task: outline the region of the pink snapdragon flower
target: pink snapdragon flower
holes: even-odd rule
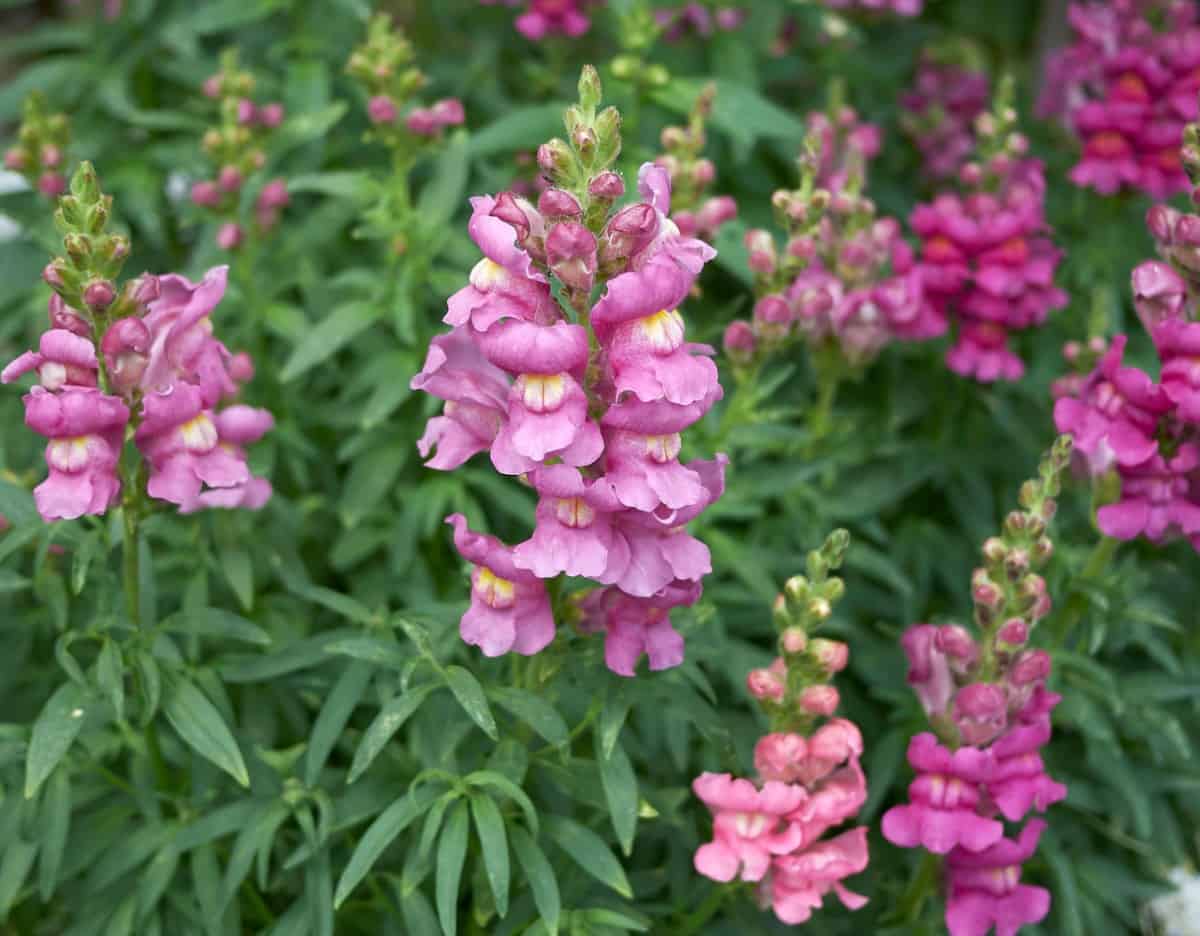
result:
[[[764,880],[759,890],[760,903],[771,906],[779,920],[785,924],[796,925],[807,922],[814,911],[821,908],[825,895],[832,889],[847,909],[856,911],[867,904],[867,898],[848,889],[842,884],[843,879],[866,869],[869,859],[866,827],[858,827],[846,831],[830,839],[821,841],[798,853],[782,856],[772,863],[770,876]]]
[[[1051,897],[1046,889],[1020,883],[1021,864],[1033,856],[1045,824],[1042,820],[1032,820],[1024,826],[1017,840],[1002,838],[982,851],[974,852],[956,849],[947,856],[946,865],[948,891],[946,921],[950,936],[986,936],[995,927],[996,936],[1014,936],[1022,927],[1040,922],[1049,912]]]
[[[661,6],[654,10],[655,23],[663,30],[663,37],[669,42],[678,41],[692,34],[705,38],[709,37],[716,31],[733,31],[741,26],[747,15],[746,10],[733,6],[720,6],[712,10],[704,4],[693,1],[676,6]]]
[[[526,9],[514,20],[518,32],[530,41],[539,41],[550,35],[560,34],[572,38],[578,38],[589,30],[591,23],[585,11],[595,0],[502,0],[506,5],[515,7],[526,3]],[[499,0],[479,0],[485,5],[495,5]]]
[[[554,622],[547,593],[541,579],[515,565],[512,550],[494,537],[472,532],[462,514],[451,514],[445,521],[454,528],[454,544],[459,554],[473,565],[472,575],[471,606],[461,620],[461,632],[464,642],[479,647],[486,656],[497,656],[512,651],[525,655],[535,654],[549,644],[554,635]]]
[[[9,383],[31,371],[37,372],[41,386],[48,390],[54,391],[67,387],[97,387],[97,359],[93,342],[66,329],[52,328],[41,335],[38,352],[27,351],[11,362],[0,373],[0,382]]]
[[[649,163],[639,172],[639,203],[611,211],[624,183],[607,165],[587,168],[585,180],[565,174],[564,165],[580,158],[573,145],[604,147],[615,159],[616,120],[605,110],[587,126],[571,125],[572,144],[560,140],[541,146],[538,159],[548,183],[536,205],[510,192],[473,198],[468,232],[483,254],[465,286],[450,297],[444,321],[454,330],[433,340],[423,368],[410,385],[446,402],[443,415],[431,418],[418,446],[431,468],[452,469],[485,450],[498,473],[524,478],[539,494],[532,533],[515,547],[465,530],[461,517],[452,516],[459,551],[475,565],[471,606],[461,621],[462,637],[491,656],[510,651],[534,654],[553,638],[554,624],[544,582],[563,574],[590,578],[598,587],[577,597],[574,618],[583,632],[605,632],[605,662],[613,672],[632,677],[643,654],[653,671],[682,663],[684,638],[671,625],[671,611],[697,602],[712,561],[706,546],[685,527],[723,493],[725,458],[680,465],[681,432],[701,418],[722,393],[707,347],[686,343],[684,314],[679,309],[713,250],[683,233],[670,221],[670,176]],[[585,70],[581,95],[598,93],[598,77]]]
[[[802,839],[802,827],[785,819],[802,804],[806,794],[802,787],[775,781],[766,781],[760,790],[752,781],[725,774],[704,773],[693,782],[693,790],[714,814],[714,840],[700,847],[694,856],[697,871],[717,881],[728,882],[739,876],[744,881],[760,881],[768,871],[773,855],[784,855],[794,850]]]
[[[50,440],[45,452],[49,475],[33,492],[38,511],[45,520],[72,519],[88,514],[102,514],[118,500],[121,486],[117,471],[129,410],[121,400],[89,387],[64,386],[56,393],[36,385],[24,398],[26,425]]]
[[[890,13],[897,16],[908,17],[919,16],[922,11],[924,0],[821,0],[829,9],[869,13]]]

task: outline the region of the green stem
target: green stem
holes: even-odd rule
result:
[[[684,918],[677,927],[672,930],[674,936],[689,936],[700,931],[721,908],[729,897],[730,889],[724,886],[718,886],[711,889],[709,895],[699,906],[696,910]]]
[[[809,414],[808,423],[809,434],[808,447],[810,456],[820,441],[828,434],[832,424],[832,413],[839,385],[839,381],[836,377],[823,375],[820,380],[817,399]]]
[[[755,365],[751,370],[737,378],[737,384],[733,395],[722,412],[713,446],[716,451],[727,447],[730,436],[736,427],[752,414],[761,367],[761,363]]]
[[[935,889],[940,876],[941,862],[940,857],[930,852],[926,852],[908,888],[897,903],[897,917],[907,923],[913,923],[920,918],[925,902]]]
[[[1081,584],[1091,582],[1099,578],[1107,569],[1121,541],[1103,535],[1096,544],[1083,567],[1074,579],[1072,594],[1062,612],[1055,621],[1052,628],[1052,645],[1060,648],[1087,610],[1088,602],[1086,595],[1077,587]]]
[[[136,507],[127,493],[123,502],[124,537],[123,548],[123,581],[128,615],[134,627],[140,629],[141,625],[140,606],[140,567],[138,541],[139,534]]]

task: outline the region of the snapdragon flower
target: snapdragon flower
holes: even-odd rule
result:
[[[544,582],[566,575],[588,578],[599,587],[572,597],[570,611],[584,632],[605,632],[605,659],[612,671],[631,677],[642,654],[654,670],[680,664],[684,641],[669,623],[672,609],[695,604],[712,563],[707,549],[685,527],[722,494],[725,458],[680,463],[682,436],[723,394],[708,347],[687,343],[683,305],[713,249],[684,233],[670,220],[671,182],[664,168],[646,163],[638,174],[639,202],[616,210],[615,202],[625,187],[611,167],[619,149],[619,117],[612,108],[597,113],[600,91],[595,71],[586,68],[580,84],[581,105],[568,110],[567,127],[572,143],[557,139],[540,147],[538,161],[549,182],[536,205],[511,192],[474,197],[468,232],[482,253],[465,286],[449,297],[444,321],[453,330],[432,340],[424,366],[411,385],[443,401],[443,413],[430,419],[418,447],[432,469],[451,470],[485,451],[498,473],[525,478],[539,496],[530,538],[512,547],[472,531],[455,515],[456,548],[475,568],[472,604],[462,622],[463,637],[489,655],[538,652],[554,635],[554,618]]]

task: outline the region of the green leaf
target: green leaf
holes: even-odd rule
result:
[[[243,787],[249,787],[249,779],[240,749],[220,713],[208,698],[191,682],[185,679],[177,679],[171,686],[163,706],[164,714],[179,736],[198,753],[229,774]]]
[[[531,692],[510,687],[498,687],[491,690],[490,695],[495,702],[525,722],[550,744],[561,746],[567,743],[569,735],[568,727],[562,717],[555,708],[539,696]]]
[[[171,615],[160,624],[164,630],[181,633],[228,639],[267,647],[271,642],[271,636],[258,625],[234,613],[214,607],[196,607],[184,609]]]
[[[38,884],[39,896],[43,903],[48,902],[56,889],[67,843],[72,811],[70,776],[66,769],[58,769],[49,777],[39,811],[39,853]]]
[[[623,690],[614,691],[610,690],[604,700],[597,726],[597,732],[600,745],[600,758],[608,758],[612,754],[631,706],[631,696]]]
[[[538,912],[552,936],[557,933],[561,911],[561,903],[557,879],[552,866],[532,836],[522,828],[515,826],[510,831],[510,837],[513,848],[531,891]]]
[[[440,794],[435,788],[427,786],[415,790],[395,801],[374,820],[359,840],[345,868],[337,885],[334,898],[335,907],[339,907],[370,870],[383,852],[409,824],[425,813],[427,808]]]
[[[289,177],[287,181],[288,194],[311,192],[358,201],[363,201],[369,198],[376,187],[370,174],[364,171],[333,171],[329,172],[305,173]]]
[[[105,639],[96,663],[96,680],[98,688],[107,696],[118,720],[123,719],[125,694],[124,683],[124,666],[121,652],[116,641]]]
[[[0,860],[0,919],[6,917],[14,902],[34,862],[37,852],[37,846],[18,838],[5,843],[3,856]]]
[[[457,907],[460,882],[464,866],[468,841],[468,809],[466,801],[459,801],[453,808],[442,830],[437,853],[435,886],[438,917],[445,936],[455,936],[457,929]]]
[[[510,874],[510,861],[504,820],[493,799],[485,794],[473,794],[470,798],[471,809],[480,843],[486,873],[499,917],[505,917],[508,911]]]
[[[637,779],[628,757],[621,746],[616,745],[610,758],[599,758],[600,775],[614,831],[626,856],[631,855],[638,817],[638,790]],[[597,748],[600,747],[599,729],[597,729]]]
[[[288,118],[279,129],[275,146],[277,155],[292,146],[311,141],[323,136],[342,119],[348,108],[346,101],[336,101],[321,109]]]
[[[559,104],[543,104],[505,111],[504,115],[472,136],[469,143],[469,152],[473,159],[507,151],[525,150],[529,148],[531,140],[543,140],[563,131],[563,106]]]
[[[280,826],[288,817],[291,811],[288,805],[280,799],[262,805],[256,816],[239,831],[226,864],[220,899],[220,914],[224,914],[225,909],[248,874],[256,854],[263,848],[270,849]]]
[[[601,837],[591,830],[570,819],[560,816],[544,817],[543,823],[549,835],[582,870],[626,898],[632,898],[632,891],[621,865]]]
[[[0,479],[0,512],[14,528],[35,524],[43,524],[36,508],[31,492],[9,481]]]
[[[375,616],[365,605],[350,596],[325,587],[298,582],[288,581],[288,588],[295,594],[307,600],[320,605],[347,619],[363,624],[372,624],[375,620]]]
[[[470,166],[469,159],[470,151],[466,134],[461,131],[454,136],[449,145],[439,151],[434,175],[421,191],[417,201],[417,213],[425,230],[438,231],[453,217],[463,198],[468,179]]]
[[[445,677],[452,692],[468,716],[493,740],[498,740],[497,726],[483,690],[477,679],[467,670],[461,666],[453,665],[446,668]]]
[[[363,661],[353,661],[346,668],[325,701],[313,727],[306,752],[305,779],[308,786],[313,787],[317,786],[321,770],[355,708],[361,699],[374,673],[373,667]]]
[[[377,304],[364,301],[352,301],[336,307],[327,317],[308,330],[282,369],[279,378],[282,383],[290,382],[330,357],[377,321],[382,313]]]
[[[71,681],[57,688],[35,720],[27,756],[24,791],[26,798],[31,798],[65,755],[81,729],[89,706],[92,702],[83,688]]]
[[[88,535],[83,537],[81,541],[73,552],[71,576],[71,592],[76,595],[81,594],[86,583],[91,563],[100,550],[102,540],[96,535]]]
[[[401,671],[411,660],[411,656],[406,656],[401,646],[394,641],[375,636],[360,636],[337,641],[327,647],[325,652],[344,656],[370,663],[377,667],[383,667]]]
[[[380,752],[403,725],[418,709],[432,691],[441,686],[426,684],[394,697],[383,706],[364,734],[355,753],[347,779],[348,784],[356,781],[368,768]]]
[[[220,565],[226,579],[243,609],[249,611],[253,606],[255,594],[253,575],[253,565],[250,555],[246,550],[233,546],[225,546],[220,552]]]
[[[532,832],[536,835],[539,829],[539,822],[536,808],[524,790],[505,775],[494,770],[485,769],[472,772],[463,781],[469,786],[490,788],[512,799],[524,812],[526,821]]]

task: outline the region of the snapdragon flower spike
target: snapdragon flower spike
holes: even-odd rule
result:
[[[17,143],[4,152],[3,165],[5,169],[20,174],[31,187],[51,200],[63,194],[68,186],[63,172],[65,160],[64,153],[70,139],[70,127],[66,113],[49,113],[43,94],[34,91],[23,102],[22,119],[17,131]]]
[[[920,15],[923,9],[924,0],[820,0],[824,5],[832,10],[857,12],[871,14],[890,14],[902,17],[915,17]]]
[[[832,890],[848,909],[859,909],[867,899],[846,889],[842,880],[865,869],[868,859],[865,827],[853,828],[829,838],[822,837],[857,814],[867,798],[866,781],[859,762],[864,746],[859,728],[847,719],[832,717],[813,731],[815,716],[832,716],[837,704],[837,691],[825,680],[846,666],[849,651],[844,644],[819,637],[809,640],[807,630],[828,618],[843,589],[841,580],[828,574],[840,563],[849,538],[839,530],[807,558],[809,576],[790,579],[774,608],[782,655],[767,668],[751,672],[747,686],[770,716],[774,730],[757,741],[754,754],[758,783],[724,774],[702,774],[692,786],[714,815],[713,840],[701,846],[693,858],[697,872],[723,883],[740,878],[760,882],[759,901],[786,923],[806,922]],[[817,694],[829,704],[811,704]]]
[[[1041,325],[1050,311],[1066,306],[1067,294],[1053,283],[1061,253],[1052,243],[1044,212],[1045,181],[1041,161],[1024,158],[1028,141],[1013,129],[1015,114],[1007,103],[1012,97],[1012,82],[1002,82],[994,113],[983,114],[976,122],[979,129],[976,151],[980,161],[966,164],[959,174],[963,192],[942,192],[932,202],[916,206],[909,222],[922,241],[920,268],[926,295],[942,315],[958,323],[958,338],[946,355],[947,366],[956,373],[987,384],[997,380],[1015,381],[1024,375],[1024,363],[1008,344],[1012,333]]]
[[[654,9],[654,21],[663,32],[663,38],[670,42],[680,41],[689,35],[707,38],[717,31],[723,32],[736,30],[744,23],[747,14],[744,9],[734,6],[718,6],[713,9],[703,3],[692,1],[675,6],[660,6]]]
[[[569,600],[574,619],[585,632],[605,632],[605,662],[614,672],[632,677],[643,654],[653,671],[681,663],[684,638],[671,626],[671,611],[697,602],[712,560],[706,546],[687,532],[685,526],[723,493],[725,457],[680,465],[681,432],[701,418],[722,394],[707,348],[686,344],[681,306],[713,249],[682,234],[670,220],[670,182],[665,170],[647,164],[639,174],[640,203],[613,211],[624,184],[611,168],[619,151],[619,117],[613,109],[599,110],[600,90],[595,70],[586,69],[580,83],[580,104],[567,110],[566,125],[571,142],[553,140],[538,151],[547,186],[536,205],[510,192],[473,198],[468,232],[483,254],[465,286],[450,297],[444,321],[454,330],[433,340],[423,368],[410,385],[445,401],[444,413],[431,419],[418,447],[431,468],[452,469],[485,450],[498,473],[523,477],[540,495],[531,535],[513,548],[489,539],[490,573],[512,583],[520,594],[546,594],[541,582],[564,574],[588,578],[599,587]],[[514,637],[496,641],[484,634],[492,592],[480,599],[478,592],[462,625],[464,637],[490,654],[542,647]],[[594,307],[590,296],[597,285],[603,289]]]
[[[1188,189],[1188,179],[1178,155],[1184,124],[1200,116],[1197,106],[1196,50],[1200,42],[1200,21],[1193,3],[1104,3],[1091,1],[1071,4],[1067,17],[1073,30],[1072,44],[1058,50],[1049,60],[1039,108],[1042,116],[1058,116],[1079,138],[1082,157],[1068,175],[1073,183],[1109,196],[1123,189],[1137,189],[1160,199]]]
[[[117,471],[129,410],[120,399],[89,387],[64,386],[56,393],[36,385],[24,398],[26,425],[50,440],[44,453],[50,474],[33,492],[38,511],[45,520],[72,519],[88,514],[102,514],[117,502],[122,488]]]

